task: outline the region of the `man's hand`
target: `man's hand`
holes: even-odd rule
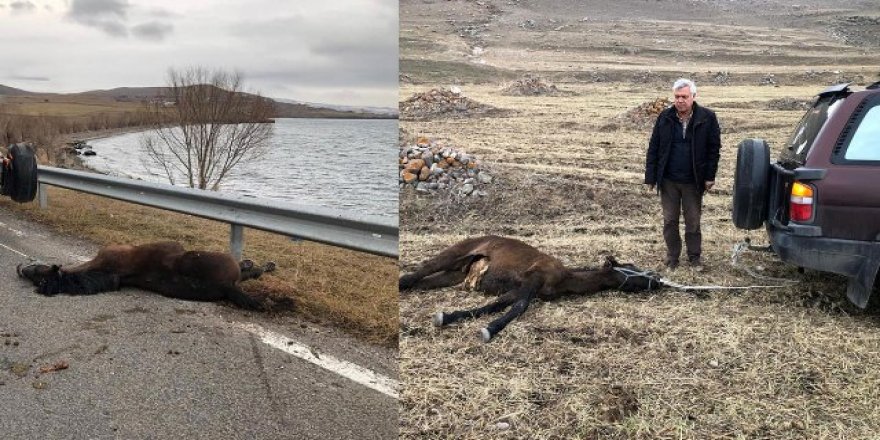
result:
[[[715,182],[713,181],[706,181],[705,184],[705,190],[708,191],[714,186]]]

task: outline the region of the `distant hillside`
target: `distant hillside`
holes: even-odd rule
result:
[[[0,85],[0,95],[20,96],[29,95],[34,95],[34,93],[2,85]]]
[[[396,118],[396,114],[383,113],[379,114],[366,111],[335,109],[328,105],[316,104],[308,105],[296,103],[292,103],[288,100],[273,100],[276,104],[276,111],[273,117],[284,118],[334,118],[357,119],[391,119]],[[63,96],[68,101],[74,102],[78,100],[89,101],[101,100],[128,103],[146,102],[152,100],[161,95],[164,88],[160,87],[123,87],[105,90],[96,90],[78,93],[66,94],[50,94],[54,97]],[[0,95],[19,96],[40,96],[44,95],[0,85]]]
[[[314,108],[330,109],[345,112],[358,112],[371,113],[381,115],[393,116],[398,114],[398,108],[363,106],[352,106],[328,104],[317,103],[297,101],[288,99],[275,99],[276,102],[291,104],[296,104],[305,105]]]
[[[339,118],[362,119],[397,119],[397,114],[379,113],[372,113],[360,111],[342,111],[329,108],[323,108],[313,107],[309,105],[275,101],[276,105],[276,117],[305,118]]]

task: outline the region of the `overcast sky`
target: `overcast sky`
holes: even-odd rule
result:
[[[237,70],[243,73],[246,89],[270,97],[331,104],[397,107],[398,59],[398,0],[0,0],[0,84],[30,91],[64,93],[129,86],[165,86],[169,68],[196,66]]]

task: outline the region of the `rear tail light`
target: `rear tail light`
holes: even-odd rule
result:
[[[811,220],[813,216],[814,206],[814,191],[813,186],[799,182],[794,182],[791,189],[790,208],[790,220],[794,221],[803,222]]]

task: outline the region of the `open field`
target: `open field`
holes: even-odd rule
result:
[[[862,3],[804,2],[797,9],[774,1],[656,1],[590,2],[579,9],[574,1],[553,2],[553,8],[526,1],[405,1],[401,2],[401,100],[436,87],[458,86],[467,98],[510,111],[504,117],[400,119],[406,135],[437,138],[478,157],[496,178],[484,198],[401,191],[401,265],[403,271],[461,238],[493,233],[520,238],[572,265],[598,265],[605,253],[656,271],[681,284],[740,286],[767,284],[730,265],[732,247],[748,235],[758,244],[767,243],[763,231],[738,231],[729,221],[736,144],[746,137],[764,137],[778,152],[804,111],[783,106],[781,99],[803,101],[837,80],[855,79],[863,85],[878,80],[876,41],[855,38],[866,30],[846,23],[873,22],[880,11],[866,12]],[[800,273],[765,253],[747,252],[741,262],[768,275],[801,281],[792,287],[713,291],[704,296],[670,290],[637,295],[611,291],[595,296],[535,304],[489,344],[480,343],[477,333],[490,317],[439,329],[431,326],[432,313],[485,305],[489,298],[456,288],[400,295],[400,369],[404,383],[400,427],[402,438],[693,438],[874,438],[880,427],[877,385],[880,381],[880,316],[855,309],[846,302],[844,279],[814,272]],[[643,187],[644,157],[651,126],[619,117],[637,105],[671,95],[670,82],[680,76],[695,77],[700,87],[697,102],[717,111],[722,127],[722,154],[716,187],[704,199],[703,228],[705,271],[664,271],[659,198]],[[541,75],[568,95],[516,97],[501,95],[502,86],[526,73]],[[736,9],[747,3],[756,13]]]
[[[259,262],[275,261],[278,268],[275,272],[242,284],[243,289],[251,294],[273,298],[285,297],[294,300],[294,310],[275,311],[276,318],[282,320],[286,314],[293,313],[321,324],[332,325],[364,340],[388,346],[397,345],[396,329],[398,317],[396,287],[394,283],[396,260],[309,242],[294,242],[279,235],[248,229],[245,233],[243,257]],[[171,240],[180,242],[188,249],[198,248],[228,252],[229,228],[226,224],[56,188],[49,187],[49,209],[41,210],[37,203],[17,204],[4,197],[0,201],[0,209],[14,209],[70,235],[87,238],[101,245],[116,243],[137,244],[155,241]]]
[[[144,110],[144,104],[137,102],[121,102],[105,98],[46,94],[48,95],[41,95],[7,96],[0,98],[4,113],[34,116],[47,115],[55,117],[85,117],[102,114],[108,114],[131,112],[138,112]]]

